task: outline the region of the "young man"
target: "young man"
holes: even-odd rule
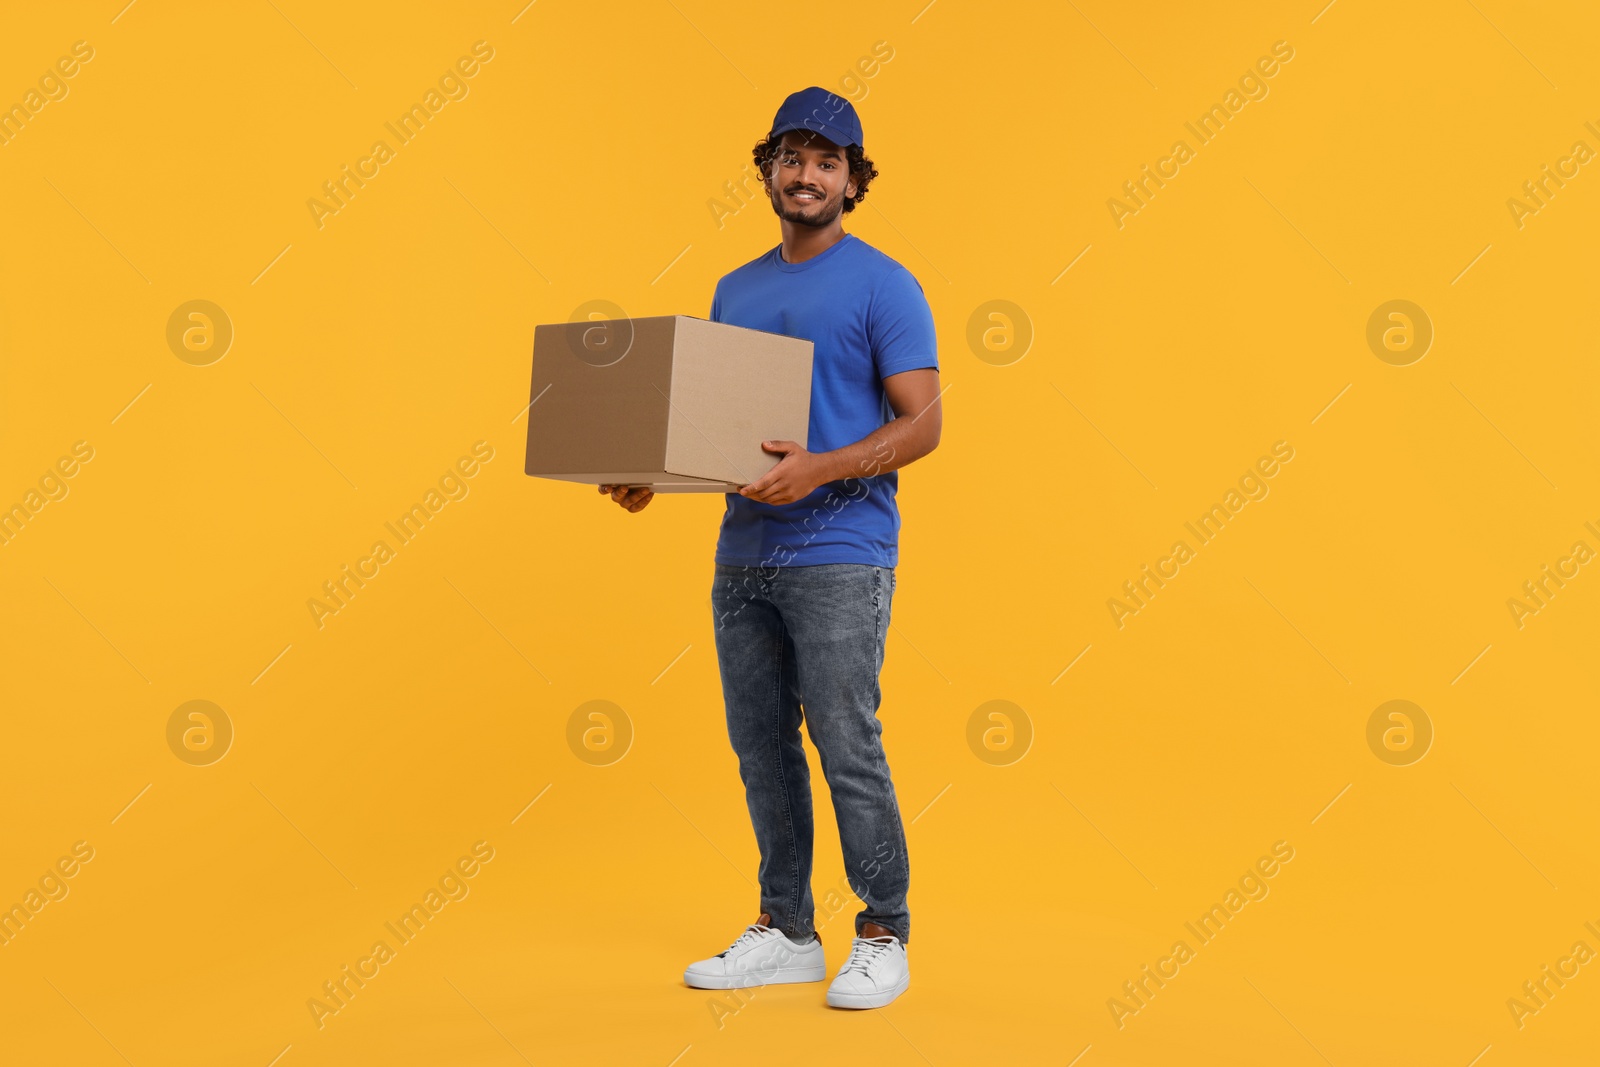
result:
[[[834,804],[850,888],[864,901],[849,956],[827,992],[829,1006],[866,1009],[889,1003],[908,987],[909,867],[900,811],[881,740],[879,683],[898,561],[897,470],[936,448],[942,428],[936,340],[931,312],[916,277],[895,261],[842,229],[840,217],[860,203],[877,171],[864,153],[861,124],[851,103],[815,86],[788,96],[753,155],[781,228],[781,244],[718,281],[710,319],[809,339],[815,344],[808,441],[771,440],[762,447],[782,457],[772,469],[727,498],[715,558],[712,604],[727,723],[759,848],[760,914],[725,952],[687,966],[687,985],[717,989],[825,979],[826,973],[810,885],[813,856],[812,794],[800,730],[803,722],[819,755]],[[602,485],[630,513],[649,504],[651,490]]]

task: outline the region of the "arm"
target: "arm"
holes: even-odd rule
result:
[[[763,450],[784,454],[779,463],[755,481],[739,490],[742,496],[772,504],[786,504],[805,497],[826,482],[855,477],[868,477],[896,470],[933,451],[939,443],[942,427],[942,409],[938,369],[923,368],[900,372],[882,379],[886,396],[897,417],[851,445],[827,452],[811,453],[795,441],[764,441]]]

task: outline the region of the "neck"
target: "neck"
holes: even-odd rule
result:
[[[781,253],[784,260],[791,264],[803,262],[825,251],[845,236],[840,220],[836,219],[827,226],[820,228],[798,224],[785,220],[781,220],[782,240]]]

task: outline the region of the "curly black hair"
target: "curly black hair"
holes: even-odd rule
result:
[[[848,214],[865,198],[870,180],[880,173],[860,146],[850,145],[844,147],[850,175],[856,183],[856,194],[852,197],[845,197],[841,209]],[[770,179],[768,166],[776,156],[781,140],[781,136],[776,139],[763,139],[757,142],[753,149],[753,161],[759,173]]]

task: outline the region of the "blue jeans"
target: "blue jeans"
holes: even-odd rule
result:
[[[809,770],[800,735],[802,720],[818,753],[834,805],[849,886],[866,905],[856,916],[856,934],[865,922],[879,923],[907,943],[909,868],[904,831],[881,738],[879,673],[883,663],[895,577],[895,569],[858,563],[762,567],[716,564],[711,598],[728,733],[736,755],[760,855],[760,910],[771,915],[773,924],[796,941],[808,941],[814,929],[814,904],[810,885],[813,861],[813,812]]]

